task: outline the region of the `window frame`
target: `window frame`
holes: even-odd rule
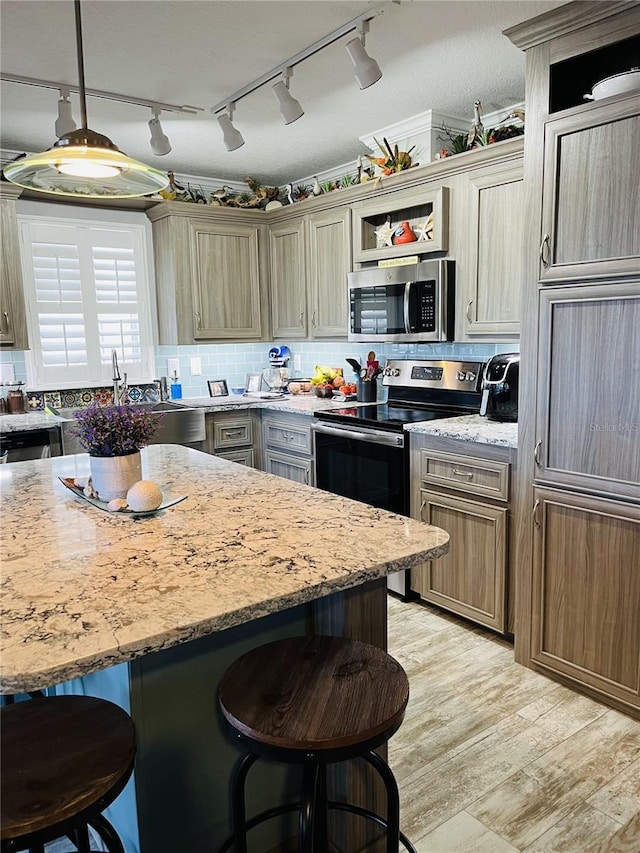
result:
[[[98,229],[102,231],[127,232],[132,235],[136,274],[137,311],[140,336],[141,363],[128,362],[119,357],[119,365],[122,376],[126,371],[128,384],[151,382],[155,371],[155,347],[157,340],[157,327],[152,253],[151,226],[144,214],[130,211],[110,211],[80,208],[70,205],[61,210],[62,205],[23,202],[17,213],[27,321],[31,349],[24,354],[28,388],[48,390],[110,385],[112,381],[111,365],[100,362],[99,345],[94,346],[94,355],[87,366],[84,376],[71,378],[67,368],[61,366],[55,371],[44,366],[41,355],[33,260],[29,231],[31,224],[49,226],[65,226],[82,230]],[[84,275],[81,287],[93,287],[93,280],[89,286]],[[121,313],[127,313],[125,304]]]

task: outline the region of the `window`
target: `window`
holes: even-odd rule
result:
[[[85,383],[109,383],[112,377],[111,354],[116,349],[121,372],[127,372],[128,381],[150,379],[153,369],[152,334],[144,225],[76,221],[20,216],[21,242],[31,353],[28,366],[30,383],[40,386],[66,387]]]

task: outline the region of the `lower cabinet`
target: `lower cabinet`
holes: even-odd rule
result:
[[[258,468],[254,443],[254,414],[248,410],[233,410],[235,411],[206,414],[206,444],[207,452],[237,463]]]
[[[298,482],[314,486],[314,472],[311,433],[311,420],[309,416],[262,412],[262,434],[264,450],[263,457],[265,471]]]
[[[447,449],[435,449],[433,438],[429,436],[411,435],[411,511],[413,517],[447,530],[450,535],[450,549],[447,554],[412,571],[411,587],[422,599],[504,634],[512,629],[507,620],[508,583],[510,451],[503,448],[439,439],[436,444]],[[462,444],[462,453],[456,449]]]
[[[626,711],[633,709],[637,715],[640,706],[640,505],[548,488],[535,488],[534,493],[534,542],[532,604],[531,657],[534,668],[561,676],[613,701]]]

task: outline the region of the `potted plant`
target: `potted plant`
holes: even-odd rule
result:
[[[73,432],[90,456],[92,487],[100,499],[107,502],[115,498],[124,498],[129,488],[142,479],[140,449],[148,444],[157,427],[159,418],[142,409],[138,410],[130,405],[101,406],[95,404],[75,414],[77,422]]]

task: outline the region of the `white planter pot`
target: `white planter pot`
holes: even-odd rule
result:
[[[110,457],[100,457],[90,456],[90,467],[93,487],[98,494],[100,500],[107,502],[115,498],[125,498],[128,491],[131,486],[142,479],[141,455],[139,451],[122,456]]]

